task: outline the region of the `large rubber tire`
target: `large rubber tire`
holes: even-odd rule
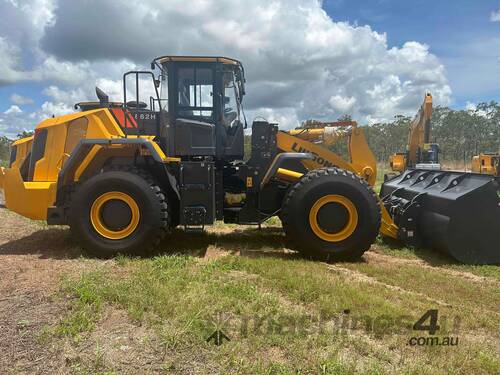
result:
[[[284,230],[292,248],[296,249],[305,255],[321,260],[332,261],[357,260],[374,242],[379,232],[381,221],[381,210],[375,193],[366,181],[349,171],[333,167],[329,168],[313,170],[304,175],[289,191],[285,198],[281,217]],[[346,203],[341,204],[334,202],[328,203],[329,199]],[[323,226],[331,230],[320,228],[320,214]],[[332,239],[335,233],[342,234],[339,238]]]
[[[129,254],[143,254],[160,242],[160,241],[170,229],[169,220],[169,208],[165,194],[149,173],[139,169],[128,167],[117,167],[93,176],[84,182],[71,196],[69,219],[69,224],[73,236],[80,241],[84,248],[90,253],[97,256],[106,257],[114,256],[118,253]],[[122,238],[110,238],[100,233],[95,223],[96,217],[90,214],[95,211],[95,204],[103,197],[110,196],[110,194],[118,194],[132,200],[128,207],[130,211],[139,212],[138,219],[130,229],[131,233]],[[116,207],[116,200],[110,199],[115,205],[110,207],[106,213],[111,221],[123,221],[123,207]],[[103,219],[99,219],[100,224],[105,223]],[[126,211],[127,219],[130,214]],[[122,237],[114,235],[110,237]]]

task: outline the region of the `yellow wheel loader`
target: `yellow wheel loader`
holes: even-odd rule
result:
[[[151,68],[159,73],[133,71],[124,74],[124,101],[119,103],[111,102],[105,93],[96,88],[98,101],[75,104],[79,112],[45,120],[36,127],[34,137],[17,141],[12,148],[10,168],[1,169],[0,182],[4,190],[7,208],[32,219],[45,220],[50,224],[69,225],[74,236],[90,251],[105,256],[121,253],[139,252],[155,245],[175,227],[182,226],[186,231],[197,232],[218,220],[228,223],[259,224],[273,216],[280,216],[290,246],[310,257],[328,260],[347,260],[359,258],[372,244],[379,233],[395,238],[411,239],[410,230],[423,237],[412,220],[421,217],[412,216],[395,199],[395,192],[381,200],[372,190],[376,175],[376,161],[366,141],[363,130],[354,122],[325,123],[320,129],[297,129],[286,132],[266,121],[253,121],[250,160],[243,161],[245,119],[242,105],[245,89],[244,68],[238,60],[221,57],[163,56],[153,60]],[[326,147],[348,137],[348,161]],[[480,253],[483,249],[471,249]]]

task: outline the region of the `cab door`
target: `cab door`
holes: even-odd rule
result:
[[[169,83],[174,86],[169,105],[173,106],[171,113],[174,113],[175,140],[174,145],[176,156],[215,156],[216,152],[217,94],[217,84],[215,64],[211,63],[176,63],[174,77]]]

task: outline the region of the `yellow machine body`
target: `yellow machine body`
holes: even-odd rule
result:
[[[432,98],[431,94],[426,94],[424,101],[417,115],[412,122],[410,126],[410,131],[408,145],[408,150],[407,164],[414,167],[418,162],[418,154],[419,148],[424,149],[429,142],[430,132],[430,123],[432,115]]]
[[[56,198],[56,186],[59,173],[75,148],[82,139],[99,139],[110,140],[124,138],[125,135],[117,122],[113,117],[109,109],[103,108],[48,119],[40,123],[35,130],[35,137],[45,131],[45,151],[41,157],[33,163],[26,157],[36,147],[33,136],[21,139],[11,145],[16,148],[16,157],[11,164],[10,168],[2,168],[0,175],[1,186],[4,190],[6,207],[11,210],[29,218],[37,220],[47,220],[47,208],[52,206]],[[136,153],[148,153],[146,149],[135,144],[127,145],[110,144],[95,145],[79,166],[72,178],[76,181],[86,173],[91,173],[101,168],[107,159],[116,156],[132,156]],[[153,140],[154,136],[128,136],[128,138],[141,138],[152,145],[164,162],[178,161],[178,158],[168,158]],[[22,176],[22,168],[26,169],[28,175]]]
[[[482,153],[473,157],[472,162],[472,172],[491,175],[499,177],[500,175],[500,153]]]
[[[103,108],[49,119],[37,125],[36,132],[47,131],[45,153],[33,166],[31,181],[25,181],[21,174],[22,163],[30,163],[25,157],[33,150],[33,136],[16,141],[12,146],[17,148],[17,156],[10,168],[2,169],[0,176],[4,190],[7,208],[31,219],[40,220],[47,220],[47,208],[54,204],[56,197],[58,175],[73,150],[82,139],[118,139],[126,136],[108,109]],[[376,159],[367,143],[363,129],[353,122],[336,128],[338,123],[325,123],[326,127],[313,129],[298,129],[287,132],[281,131],[277,133],[277,148],[283,152],[306,152],[314,155],[314,159],[302,161],[307,170],[335,166],[354,172],[373,186],[375,182],[377,173]],[[149,152],[134,145],[110,145],[95,145],[79,165],[73,176],[73,181],[78,181],[82,175],[90,173],[101,168],[107,159],[114,156],[131,156],[138,152],[145,153]],[[381,232],[385,235],[396,238],[397,234],[397,227],[381,204],[382,216]],[[346,160],[326,147],[335,143],[344,137],[348,137],[348,149],[351,160]],[[155,136],[136,136],[150,142],[165,163],[180,161],[178,158],[167,157],[153,140]],[[284,180],[293,181],[301,177],[302,173],[281,168],[277,172],[276,177]]]
[[[407,161],[406,160],[406,154],[402,153],[397,153],[390,156],[390,161],[389,159],[391,170],[395,172],[403,172],[406,168]]]

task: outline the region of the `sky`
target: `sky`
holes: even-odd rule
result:
[[[194,0],[79,0],[0,0],[0,135],[14,137],[20,131],[33,129],[43,118],[73,112],[73,103],[95,99],[95,85],[108,93],[112,100],[120,101],[122,97],[122,74],[129,70],[149,68],[149,63],[154,57],[167,54],[222,55],[242,60],[246,70],[247,92],[244,102],[248,119],[260,116],[279,123],[282,128],[294,127],[306,119],[334,120],[347,113],[363,125],[390,120],[397,114],[415,115],[426,91],[433,93],[435,105],[443,105],[458,109],[472,108],[479,102],[494,100],[500,103],[500,0],[415,0],[411,1],[389,0]]]

